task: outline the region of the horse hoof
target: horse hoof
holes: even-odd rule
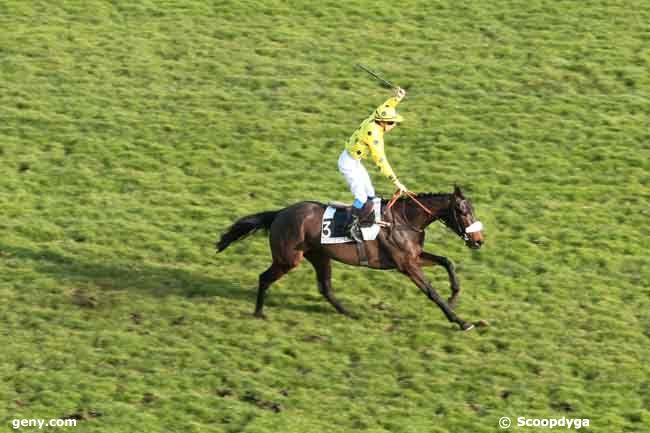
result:
[[[463,331],[468,331],[474,328],[474,324],[470,323],[464,323],[461,327]]]
[[[253,314],[254,317],[258,319],[266,320],[267,318],[265,314],[263,313],[257,313],[257,312]]]

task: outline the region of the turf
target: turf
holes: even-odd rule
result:
[[[591,419],[586,432],[650,432],[650,317],[648,201],[650,197],[650,7],[647,1],[587,1],[401,2],[385,9],[374,2],[222,1],[7,1],[0,2],[0,319],[0,426],[12,432],[12,419],[75,417],[79,426],[44,431],[117,432],[495,432],[500,417]],[[339,317],[317,292],[313,270],[306,263],[270,288],[265,321],[251,319],[257,277],[271,262],[266,239],[260,234],[215,255],[214,242],[229,224],[248,213],[276,209],[304,199],[351,201],[335,163],[345,141],[366,115],[390,93],[353,65],[363,61],[407,89],[408,97],[399,107],[407,122],[386,136],[388,157],[400,178],[411,190],[448,192],[460,183],[486,227],[486,246],[473,252],[438,223],[428,229],[426,249],[454,260],[463,288],[457,312],[467,320],[487,319],[491,326],[462,334],[401,274],[335,265],[333,283],[337,296],[359,319]],[[445,297],[449,286],[442,268],[426,273]],[[377,189],[389,196],[392,186],[371,169]]]

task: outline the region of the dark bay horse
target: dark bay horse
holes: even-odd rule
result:
[[[468,247],[478,249],[483,243],[482,225],[475,217],[471,204],[457,185],[452,194],[417,194],[415,198],[403,197],[395,201],[389,209],[386,201],[382,201],[382,221],[389,222],[390,226],[382,228],[376,240],[365,242],[368,267],[376,269],[396,269],[407,276],[434,302],[440,307],[449,321],[456,323],[464,330],[470,330],[474,325],[461,319],[454,311],[460,290],[453,265],[449,259],[422,251],[426,227],[438,219],[465,241]],[[294,268],[305,258],[312,264],[316,272],[319,290],[340,314],[349,314],[334,296],[331,286],[331,259],[355,266],[361,265],[356,242],[321,245],[321,225],[326,205],[307,200],[276,211],[262,212],[244,217],[233,224],[221,237],[217,244],[217,249],[220,253],[232,243],[243,238],[261,228],[268,229],[273,262],[267,270],[260,275],[255,315],[262,318],[265,294],[270,285]],[[446,303],[425,278],[422,266],[440,265],[445,268],[449,276],[452,294]]]

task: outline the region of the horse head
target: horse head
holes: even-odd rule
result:
[[[426,227],[434,221],[439,220],[464,240],[467,246],[473,249],[479,249],[484,244],[483,225],[475,216],[473,208],[470,201],[463,194],[460,188],[456,185],[452,194],[439,194],[423,193],[416,195],[407,191],[407,197],[400,200],[402,206],[399,212],[406,226],[417,232],[423,232]],[[391,208],[398,196],[399,191],[388,204],[387,209]]]
[[[445,225],[452,230],[464,240],[468,247],[474,249],[478,249],[484,244],[483,225],[475,216],[473,208],[469,199],[464,196],[462,191],[459,186],[455,185],[453,194],[451,195],[448,213],[441,218]]]

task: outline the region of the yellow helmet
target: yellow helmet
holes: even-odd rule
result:
[[[380,107],[376,110],[374,114],[374,118],[376,121],[397,122],[403,122],[403,117],[397,113],[396,108],[386,105]]]

